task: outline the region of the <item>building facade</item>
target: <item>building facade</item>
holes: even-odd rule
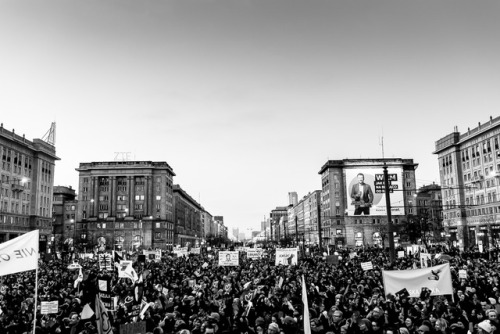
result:
[[[78,203],[76,199],[76,192],[72,187],[60,186],[53,186],[53,210],[52,214],[53,220],[54,246],[57,251],[62,249],[68,251],[72,248],[76,237],[76,215]]]
[[[271,234],[272,240],[278,241],[282,239],[287,237],[288,213],[288,207],[284,207],[277,207],[270,212],[271,227],[272,235]]]
[[[392,219],[395,226],[407,221],[407,214],[414,214],[413,196],[416,192],[415,177],[415,171],[418,165],[411,159],[394,159],[357,159],[329,160],[320,169],[322,188],[321,194],[322,236],[325,244],[341,246],[354,246],[371,245],[384,243],[384,238],[387,234],[387,211],[384,184],[384,166],[387,167],[390,190],[389,194],[390,198]],[[370,185],[372,196],[371,203],[368,195],[370,191],[366,188],[361,193],[359,183],[361,178],[365,184]],[[397,234],[394,242],[399,242]]]
[[[440,242],[444,240],[445,233],[443,223],[443,208],[442,201],[441,186],[436,184],[430,184],[419,188],[415,196],[416,212],[415,216],[416,220],[414,223],[418,224],[420,229],[420,237],[426,237],[427,240],[433,242]]]
[[[214,235],[214,225],[213,216],[208,212],[203,210],[201,219],[203,232],[202,235],[202,243],[205,243],[206,241],[207,236]]]
[[[55,146],[41,139],[28,140],[23,136],[16,134],[14,130],[10,131],[5,129],[1,123],[0,128],[0,153],[1,159],[0,172],[1,176],[0,193],[0,243],[11,239],[25,233],[36,229],[40,230],[40,251],[44,252],[52,232],[52,210],[53,200],[52,196],[55,170],[55,161],[60,160],[56,155]]]
[[[470,128],[464,133],[460,133],[457,128],[452,133],[436,141],[434,154],[438,157],[443,205],[443,221],[445,232],[451,242],[462,248],[466,248],[474,245],[487,249],[500,243],[500,207],[498,197],[500,190],[500,117],[494,118],[490,117],[489,121],[474,128]]]
[[[139,161],[113,161],[109,162],[101,162],[81,163],[77,169],[79,176],[78,208],[76,218],[77,227],[76,238],[77,244],[86,249],[92,249],[96,247],[103,249],[116,249],[131,250],[137,247],[167,249],[172,247],[174,240],[174,212],[173,181],[174,173],[171,167],[165,162]]]
[[[178,185],[174,185],[174,189],[173,194],[174,194],[175,220],[175,244],[183,247],[200,245],[200,241],[202,237],[201,218],[204,211],[203,207]]]

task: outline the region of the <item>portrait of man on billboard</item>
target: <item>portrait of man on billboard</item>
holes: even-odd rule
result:
[[[374,196],[371,186],[365,183],[364,180],[365,178],[363,173],[358,173],[357,176],[358,182],[353,185],[350,192],[350,196],[352,200],[352,204],[355,208],[354,215],[359,215],[363,214],[366,215],[370,215],[370,208],[373,202]]]

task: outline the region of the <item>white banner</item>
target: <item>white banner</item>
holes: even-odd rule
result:
[[[219,266],[239,266],[239,252],[237,251],[219,251]]]
[[[382,270],[385,293],[388,294],[390,293],[395,295],[399,291],[406,287],[410,297],[419,297],[423,287],[430,289],[432,296],[439,295],[449,295],[453,293],[451,276],[449,263],[428,268],[409,270],[400,270],[390,271]]]
[[[22,235],[18,237],[0,244],[0,276],[12,274],[29,270],[35,270],[38,264],[39,248],[39,230],[36,230]]]
[[[120,261],[120,267],[118,271],[118,277],[121,278],[128,278],[133,280],[134,282],[138,280],[138,276],[132,266],[132,261],[127,260],[124,260]]]
[[[298,256],[298,252],[297,248],[277,248],[276,251],[276,256],[275,265],[297,265]]]

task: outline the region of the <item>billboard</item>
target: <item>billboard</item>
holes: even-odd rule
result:
[[[383,167],[375,168],[364,167],[360,168],[346,168],[345,171],[346,196],[347,200],[346,205],[348,215],[387,215]],[[404,215],[404,198],[402,180],[403,173],[402,168],[398,167],[389,168],[388,169],[391,210],[391,215]]]

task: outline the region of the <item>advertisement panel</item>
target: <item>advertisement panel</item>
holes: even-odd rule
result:
[[[363,167],[359,168],[346,168],[345,171],[347,206],[347,215],[387,215],[383,168],[379,167],[376,168]],[[404,215],[404,208],[402,179],[403,173],[400,167],[388,168],[391,210],[391,215]]]

